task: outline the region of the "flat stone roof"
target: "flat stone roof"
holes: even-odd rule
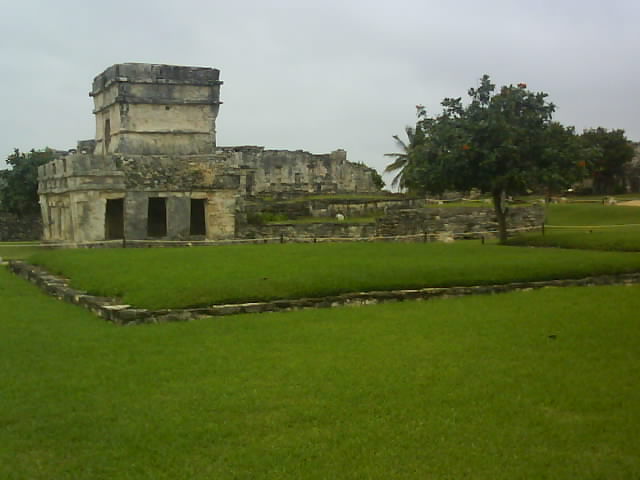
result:
[[[115,82],[124,83],[171,84],[180,85],[219,85],[223,83],[219,80],[220,71],[214,68],[206,67],[185,66],[158,64],[136,63],[124,63],[112,65],[94,78],[90,96],[96,95]]]

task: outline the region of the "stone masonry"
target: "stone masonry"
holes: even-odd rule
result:
[[[449,241],[454,239],[492,237],[499,227],[493,208],[483,207],[424,207],[422,208],[387,208],[386,213],[371,223],[350,223],[348,217],[343,221],[336,221],[317,223],[295,223],[281,222],[261,225],[249,224],[241,226],[239,235],[248,239],[262,238],[269,239],[281,238],[285,241],[321,241],[326,238],[339,239],[369,239],[403,241],[435,241],[440,240]],[[544,219],[544,209],[540,206],[521,207],[510,207],[507,217],[510,230],[528,230],[540,228]],[[390,202],[370,202],[377,204]],[[396,202],[402,204],[406,202]]]
[[[216,121],[220,104],[219,70],[212,68],[126,63],[111,66],[95,78],[90,95],[93,99],[96,128],[95,139],[78,142],[78,149],[39,168],[39,190],[44,240],[58,242],[97,242],[107,240],[215,240],[236,238],[237,219],[243,217],[244,199],[255,194],[319,192],[347,193],[376,191],[373,169],[349,162],[343,149],[322,156],[302,151],[266,150],[262,147],[217,147],[216,142]]]
[[[0,212],[0,241],[30,241],[40,238],[42,231],[41,219],[39,215],[29,215],[20,217],[10,213]]]
[[[90,95],[94,100],[94,111],[96,123],[95,153],[106,154],[112,153],[133,154],[194,154],[213,153],[215,148],[215,125],[220,103],[220,89],[219,70],[211,68],[126,63],[111,66],[94,79]]]

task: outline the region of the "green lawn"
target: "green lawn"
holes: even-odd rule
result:
[[[640,207],[620,206],[604,206],[600,204],[559,204],[546,206],[546,223],[550,225],[573,226],[588,226],[611,225],[634,224],[640,224]]]
[[[29,246],[29,244],[34,244],[39,242],[0,242],[0,258],[5,260],[12,259],[22,259],[27,257],[39,251],[44,247]]]
[[[602,202],[603,199],[610,196],[610,195],[601,194],[599,195],[594,194],[590,195],[577,195],[574,194],[570,195],[565,195],[569,202],[592,201],[598,201]],[[625,193],[623,194],[617,194],[611,195],[618,201],[622,201],[635,200],[640,199],[640,193]]]
[[[0,386],[0,478],[9,480],[124,479],[428,479],[632,479],[640,477],[640,390],[636,384],[640,368],[640,287],[573,288],[362,307],[208,319],[193,322],[124,328],[111,325],[74,306],[46,297],[32,286],[0,269]]]
[[[519,245],[608,250],[633,251],[640,251],[640,207],[610,206],[604,206],[599,204],[548,205],[546,223],[551,226],[546,228],[544,236],[536,232],[517,236],[509,240],[510,245]]]
[[[632,228],[621,228],[613,230],[582,230],[578,231],[566,230],[547,230],[544,236],[538,233],[532,234],[524,234],[513,238],[508,241],[508,244],[516,246],[549,247],[555,247],[573,249],[582,249],[628,251],[629,252],[640,251],[640,227],[634,227]]]
[[[330,295],[346,292],[439,286],[488,284],[514,281],[575,278],[598,274],[640,271],[640,254],[630,253],[536,249],[483,245],[478,241],[466,241],[453,244],[433,243],[347,243],[242,245],[238,246],[150,249],[128,249],[62,250],[42,252],[30,258],[32,262],[43,265],[51,271],[70,277],[72,286],[100,295],[117,296],[132,305],[149,308],[168,308],[248,301]]]

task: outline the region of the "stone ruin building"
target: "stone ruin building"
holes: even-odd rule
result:
[[[258,146],[220,147],[216,146],[216,121],[220,105],[220,89],[219,70],[211,68],[127,63],[112,65],[95,78],[89,95],[93,98],[96,132],[94,140],[80,141],[77,149],[39,168],[38,177],[44,241],[91,242],[116,239],[211,240],[235,238],[243,215],[244,200],[255,195],[282,193],[345,193],[378,191],[374,181],[375,169],[347,161],[344,149],[319,155],[301,151],[266,150]]]

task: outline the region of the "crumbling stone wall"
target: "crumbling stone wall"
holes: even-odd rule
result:
[[[260,147],[216,148],[215,124],[220,103],[219,69],[152,64],[125,63],[111,66],[94,78],[90,95],[95,102],[96,139],[79,141],[77,150],[42,167],[39,171],[39,190],[45,241],[93,242],[122,238],[134,240],[152,239],[179,240],[203,236],[209,240],[234,238],[237,224],[243,221],[243,199],[260,193],[297,192],[377,192],[374,180],[375,170],[346,161],[346,152],[339,150],[326,155],[315,155],[302,151],[265,150]]]
[[[330,222],[332,223],[325,223],[291,224],[286,223],[276,224],[254,225],[248,225],[243,228],[241,237],[250,239],[255,238],[266,238],[301,239],[328,238],[364,238],[376,236],[376,224],[370,223]]]
[[[243,204],[238,192],[243,184],[241,170],[227,168],[221,155],[183,156],[138,156],[73,154],[44,165],[39,170],[39,194],[44,226],[43,239],[49,241],[93,242],[108,239],[107,212],[109,200],[122,200],[122,237],[133,240],[149,239],[148,223],[149,203],[152,198],[164,199],[166,211],[166,234],[160,236],[165,239],[188,239],[192,237],[190,225],[192,200],[204,200],[205,230],[204,237],[208,239],[234,238],[236,217]]]
[[[493,208],[477,207],[426,207],[428,208],[394,210],[372,223],[359,223],[337,222],[302,224],[288,223],[257,225],[243,225],[238,234],[244,238],[277,238],[281,236],[287,239],[303,239],[328,237],[343,238],[391,237],[416,236],[412,239],[419,239],[426,234],[432,239],[443,239],[455,237],[463,234],[467,238],[478,238],[499,229]],[[544,209],[539,206],[511,208],[508,214],[509,229],[530,228],[540,227],[544,219]]]
[[[339,214],[347,219],[355,217],[378,216],[393,209],[407,209],[423,207],[429,203],[426,199],[417,199],[395,198],[390,194],[387,199],[365,200],[358,198],[353,199],[345,198],[339,199],[325,198],[319,199],[313,198],[309,199],[303,198],[292,198],[285,200],[266,200],[259,197],[245,203],[247,214],[257,215],[263,213],[284,215],[289,219],[295,219],[304,217],[335,218]]]
[[[219,70],[210,68],[134,63],[112,65],[94,79],[90,95],[94,100],[94,112],[96,116],[96,138],[95,153],[101,154],[114,153],[144,154],[200,154],[213,152],[215,147],[215,123],[220,103],[220,89]]]
[[[495,231],[499,228],[493,208],[475,207],[429,207],[425,208],[393,211],[376,221],[377,233],[382,236],[391,235],[413,235],[423,233],[451,233],[456,234]],[[510,207],[507,213],[508,229],[537,227],[542,225],[544,218],[544,209],[540,206],[533,206],[529,207]]]
[[[309,215],[315,217],[334,217],[338,214],[342,215],[346,218],[373,215],[377,215],[399,209],[411,209],[424,207],[428,204],[426,199],[398,199],[391,198],[385,199],[365,201],[348,199],[326,200],[312,200],[308,202]]]
[[[280,150],[266,150],[262,147],[247,146],[243,147],[224,147],[223,151],[234,153],[228,160],[228,165],[248,169],[248,194],[253,195],[264,193],[276,194],[283,192],[312,193],[359,193],[380,191],[373,181],[375,170],[362,164],[353,163],[347,160],[347,153],[343,150],[337,150],[329,154],[314,154],[301,150],[294,151]]]
[[[31,215],[19,217],[13,214],[0,212],[0,241],[35,241],[40,239],[42,232],[42,223],[39,215]]]

